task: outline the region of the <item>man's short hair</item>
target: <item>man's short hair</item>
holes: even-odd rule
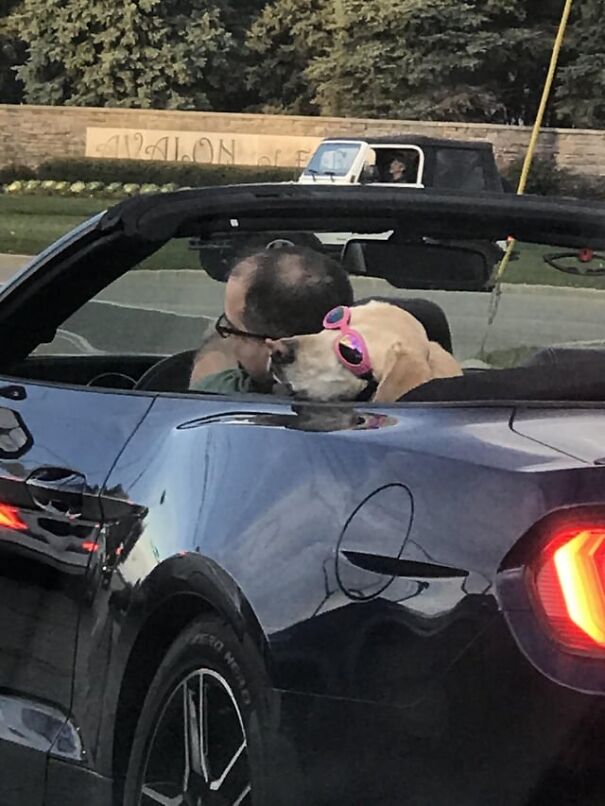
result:
[[[335,261],[326,255],[305,247],[294,246],[262,250],[238,261],[231,270],[231,276],[243,275],[247,268],[251,271],[246,292],[243,316],[244,323],[249,332],[266,333],[278,338],[321,332],[324,317],[327,312],[338,305],[351,305],[353,301],[353,291],[347,272]]]

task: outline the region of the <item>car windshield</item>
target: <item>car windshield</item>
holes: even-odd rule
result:
[[[309,176],[318,175],[332,175],[335,177],[342,177],[347,175],[351,168],[356,157],[362,146],[358,143],[324,143],[319,146],[305,170],[304,174]]]
[[[356,298],[386,297],[396,301],[412,297],[432,300],[445,312],[451,331],[455,357],[467,367],[503,368],[521,365],[546,348],[605,349],[605,255],[602,251],[517,241],[497,294],[494,290],[494,277],[507,241],[440,240],[428,237],[399,244],[392,229],[377,233],[302,230],[294,232],[240,233],[235,237],[219,233],[203,243],[187,238],[174,239],[104,289],[62,324],[52,342],[38,346],[37,354],[73,355],[87,353],[166,355],[198,346],[203,331],[223,312],[225,276],[236,255],[272,244],[303,243],[336,259],[349,271]]]

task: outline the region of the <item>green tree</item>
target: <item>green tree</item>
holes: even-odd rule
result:
[[[338,0],[326,22],[327,31],[333,44],[311,60],[305,74],[315,91],[313,101],[322,113],[419,119],[503,122],[523,122],[535,105],[534,85],[538,90],[552,44],[549,17],[528,24],[526,0]]]
[[[330,46],[329,34],[324,25],[329,17],[332,0],[276,0],[264,8],[251,27],[245,42],[247,57],[247,85],[256,98],[256,108],[266,112],[287,112],[295,114],[312,114],[318,111],[313,102],[314,87],[310,84],[305,72],[313,58]]]
[[[101,0],[24,0],[20,21],[20,33],[28,48],[28,61],[17,72],[23,82],[27,101],[31,103],[102,106],[106,105],[148,108],[206,109],[221,105],[221,92],[229,67],[229,57],[233,42],[222,21],[220,10],[204,0],[127,0],[117,3]]]
[[[14,15],[20,0],[0,0],[0,103],[19,103],[23,96],[23,88],[16,74],[15,67],[23,62],[25,58],[25,48],[19,37]]]
[[[574,127],[597,128],[605,128],[605,0],[583,0],[573,6],[565,47],[567,52],[557,78],[557,87],[555,95],[556,113],[561,124]]]
[[[257,107],[266,111],[279,111],[398,118],[498,122],[518,124],[532,122],[537,108],[561,7],[560,0],[440,0],[274,0],[264,8],[251,27],[246,42],[249,57],[248,84],[257,96]]]
[[[227,28],[239,41],[243,41],[254,19],[259,15],[266,4],[267,0],[221,0],[221,12]]]
[[[226,111],[241,111],[254,104],[257,100],[255,93],[247,84],[247,74],[249,66],[249,60],[245,44],[250,27],[265,5],[266,0],[217,0],[220,4],[220,8],[225,27],[232,39],[232,45],[229,55],[229,71],[220,87],[220,109]]]

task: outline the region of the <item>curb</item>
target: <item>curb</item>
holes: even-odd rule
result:
[[[552,296],[570,294],[577,296],[589,296],[593,297],[597,295],[605,297],[605,288],[593,288],[564,286],[536,285],[509,283],[503,283],[501,287],[503,292],[517,294],[528,294],[539,293],[544,296]]]

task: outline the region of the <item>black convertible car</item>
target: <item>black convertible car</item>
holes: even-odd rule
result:
[[[192,190],[128,200],[88,221],[41,254],[0,291],[0,803],[4,806],[218,806],[384,804],[396,806],[586,806],[605,802],[605,388],[605,206],[569,201],[363,187],[262,185]],[[429,382],[390,407],[363,403],[321,404],[267,395],[204,395],[188,392],[188,371],[205,327],[222,312],[222,274],[238,249],[285,242],[306,243],[337,257],[350,272],[357,296],[427,299],[442,313],[439,332],[424,327],[463,363],[464,377]],[[484,292],[494,259],[480,245],[516,238],[515,255],[497,295]]]

